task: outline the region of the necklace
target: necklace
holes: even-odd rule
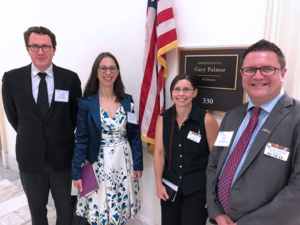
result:
[[[99,94],[99,98],[100,98],[107,101],[112,102],[116,101],[114,99],[114,96],[113,99],[110,100],[100,95]]]

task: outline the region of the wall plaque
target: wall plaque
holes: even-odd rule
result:
[[[198,94],[195,99],[196,104],[203,109],[214,112],[225,113],[229,110],[238,106],[245,102],[245,94],[242,85],[242,78],[239,71],[240,69],[240,61],[243,54],[247,47],[233,47],[231,48],[179,48],[179,73],[186,73],[192,76],[198,88]]]

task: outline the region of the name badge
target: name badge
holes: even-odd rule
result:
[[[127,118],[128,122],[134,124],[138,124],[136,115],[134,113],[128,112],[127,113]]]
[[[234,133],[234,131],[227,132],[225,131],[221,131],[223,132],[219,132],[215,142],[214,146],[227,147],[230,145],[231,140]]]
[[[290,153],[290,149],[279,145],[268,142],[265,148],[264,154],[271,157],[284,161],[287,161],[288,158]]]
[[[68,102],[69,98],[69,91],[63,90],[61,90],[55,89],[55,96],[54,94],[55,98],[54,101],[59,102]]]
[[[197,143],[200,143],[201,138],[200,131],[199,129],[198,133],[191,131],[189,132],[187,137],[188,139],[193,141]]]

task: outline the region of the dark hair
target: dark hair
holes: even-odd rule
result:
[[[172,113],[171,130],[170,137],[169,154],[169,163],[168,168],[170,171],[172,153],[173,142],[175,126],[176,117],[177,111],[176,113],[176,108],[175,104],[173,104],[172,109]],[[190,75],[184,74],[178,74],[173,80],[170,86],[170,91],[171,97],[172,99],[172,92],[174,88],[178,81],[183,80],[188,80],[191,84],[194,89],[196,89],[197,88],[195,84],[195,83]]]
[[[114,60],[115,63],[119,71],[121,69],[120,68],[117,60],[111,53],[107,52],[102,52],[104,53],[99,54],[94,63],[89,77],[84,89],[84,92],[83,97],[87,97],[97,92],[99,88],[98,72],[98,68],[99,64],[103,58],[108,57],[109,57]],[[116,96],[116,102],[119,102],[125,98],[125,90],[124,85],[121,78],[121,73],[119,72],[119,74],[115,80],[113,89]]]
[[[170,86],[170,95],[172,99],[172,92],[174,88],[178,81],[183,80],[188,80],[191,84],[194,89],[196,89],[197,88],[195,84],[194,80],[193,80],[191,75],[184,74],[180,74],[176,76],[173,80]]]
[[[277,55],[278,61],[281,67],[281,69],[284,69],[286,65],[286,62],[285,57],[282,51],[278,46],[273,43],[263,39],[252,45],[245,51],[241,61],[241,67],[243,64],[244,60],[248,53],[253,52],[257,52],[266,51],[273,52]]]
[[[24,33],[24,38],[26,47],[28,47],[29,35],[30,37],[31,33],[34,33],[48,35],[51,39],[52,45],[55,50],[56,46],[56,38],[55,36],[50,30],[46,28],[41,26],[39,27],[35,26],[37,27],[31,27],[27,29]]]

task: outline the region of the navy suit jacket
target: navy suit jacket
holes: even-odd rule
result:
[[[72,174],[73,180],[77,180],[81,179],[81,165],[86,158],[91,164],[95,162],[98,156],[101,143],[101,132],[100,109],[98,93],[97,91],[96,93],[80,100],[79,104],[79,108],[77,120],[77,128],[75,136],[76,138],[76,143],[75,150],[72,162]],[[140,138],[140,134],[139,125],[130,123],[127,122],[126,128],[129,142],[132,150],[134,169],[136,171],[143,171],[143,164],[142,143]],[[125,99],[121,100],[121,104],[126,112],[132,112],[131,105],[133,102],[132,96],[125,93]]]

